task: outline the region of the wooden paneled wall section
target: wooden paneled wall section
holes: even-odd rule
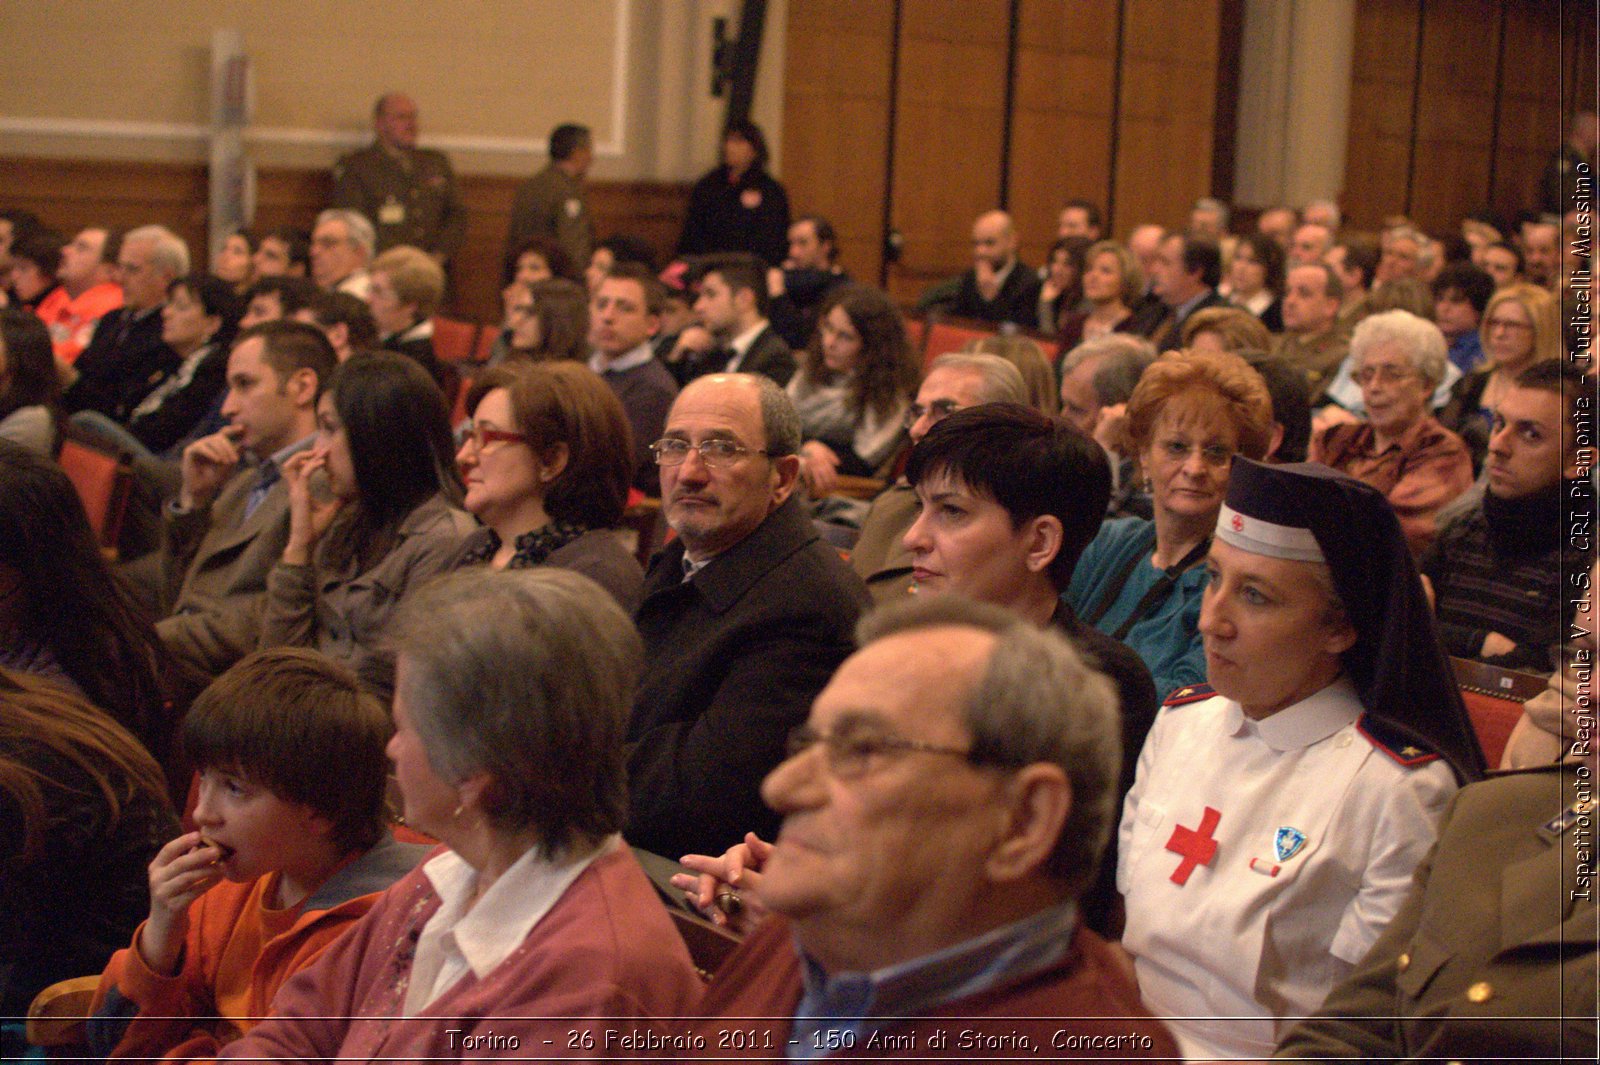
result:
[[[1594,106],[1596,43],[1594,0],[1358,0],[1345,195],[1346,210],[1353,224],[1375,228],[1387,214],[1405,213],[1430,230],[1446,229],[1464,215],[1486,205],[1511,214],[1534,203],[1538,174],[1566,134],[1568,117],[1577,106]]]
[[[1179,226],[1199,195],[1230,195],[1241,0],[807,0],[789,7],[783,175],[795,211],[829,216],[839,232],[843,264],[860,280],[880,280],[886,231],[900,232],[903,255],[885,279],[895,297],[911,301],[928,282],[965,268],[972,218],[1003,203],[1019,221],[1025,260],[1038,264],[1049,246],[1060,202],[1078,196],[1105,204],[1117,236],[1144,220]],[[1484,204],[1515,211],[1530,201],[1537,173],[1563,135],[1572,86],[1595,84],[1594,0],[1358,0],[1346,186],[1342,198],[1353,225],[1375,227],[1387,215],[1404,212],[1437,231]],[[203,248],[206,184],[201,165],[10,158],[0,158],[0,204],[33,209],[64,232],[92,223],[128,226],[160,220]],[[499,320],[499,258],[516,178],[464,175],[461,183],[471,218],[466,249],[457,266],[452,313],[484,322]],[[594,183],[589,196],[599,234],[638,233],[665,254],[677,239],[687,187],[668,183]],[[264,168],[258,176],[256,228],[309,223],[329,193],[326,172]]]
[[[1240,0],[896,0],[864,5],[848,0],[811,0],[791,7],[786,68],[785,175],[792,204],[830,217],[840,234],[843,262],[858,278],[879,279],[885,233],[892,228],[902,237],[900,261],[888,270],[887,285],[897,298],[911,299],[930,281],[962,269],[969,261],[970,225],[977,213],[1002,204],[1014,214],[1023,237],[1023,258],[1037,264],[1049,247],[1061,201],[1080,196],[1108,205],[1118,233],[1145,219],[1178,225],[1195,198],[1211,193],[1220,95],[1228,123],[1236,68],[1221,69],[1223,30],[1238,34]]]

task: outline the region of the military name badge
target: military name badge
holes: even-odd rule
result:
[[[762,202],[762,196],[759,190],[753,189],[745,189],[740,196],[740,202],[745,209],[754,210],[758,208]]]
[[[567,200],[564,205],[564,209],[569,218],[575,219],[579,217],[582,211],[582,204],[580,200],[574,197]]]
[[[383,225],[397,225],[404,222],[406,213],[404,205],[390,195],[380,207],[378,213],[379,223]]]
[[[1561,834],[1595,810],[1596,802],[1592,800],[1578,800],[1543,826],[1543,830],[1548,834],[1555,836]]]

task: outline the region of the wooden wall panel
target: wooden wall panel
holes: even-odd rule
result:
[[[1568,110],[1561,101],[1594,94],[1595,0],[1502,0],[1358,0],[1350,128],[1344,201],[1352,225],[1376,229],[1386,216],[1405,214],[1436,233],[1451,230],[1463,216],[1489,205],[1505,216],[1527,209],[1534,203],[1538,175],[1565,133]]]
[[[1024,261],[1037,265],[1053,240],[1060,203],[1079,196],[1102,204],[1117,234],[1146,219],[1181,225],[1194,198],[1212,193],[1223,0],[811,0],[791,6],[786,95],[786,178],[795,205],[820,204],[845,234],[846,267],[868,279],[860,263],[876,264],[885,201],[869,168],[878,157],[877,123],[893,127],[886,157],[888,218],[904,239],[901,262],[887,272],[887,287],[898,300],[913,301],[929,284],[962,271],[970,264],[970,227],[977,214],[1005,203],[1018,222]],[[872,73],[898,65],[886,101]]]
[[[1118,231],[1138,222],[1155,222],[1171,227],[1184,225],[1194,200],[1211,193],[1220,15],[1217,0],[1124,0],[1122,83],[1117,109],[1117,151],[1114,196]]]
[[[1563,38],[1561,26],[1542,5],[1511,3],[1505,7],[1500,109],[1492,202],[1496,209],[1509,214],[1524,209],[1536,199],[1538,177],[1549,156],[1566,134],[1566,111],[1562,108],[1560,66]],[[1535,56],[1546,58],[1540,62],[1529,62]]]
[[[1042,263],[1055,236],[1060,206],[1068,199],[1085,198],[1106,209],[1106,195],[1110,185],[1118,6],[1117,0],[1094,0],[1070,5],[1048,0],[1020,0],[1017,51],[1008,180],[1008,206],[1023,236],[1021,256],[1031,264]]]
[[[1600,4],[1593,0],[1565,0],[1561,5],[1563,24],[1562,54],[1563,72],[1561,114],[1568,115],[1581,108],[1596,109],[1600,73],[1597,69],[1597,52],[1600,48],[1596,30],[1600,25]]]
[[[899,299],[912,300],[932,281],[959,271],[970,263],[970,226],[976,215],[1000,205],[1000,166],[1005,116],[1009,0],[903,0],[900,9],[900,47],[891,187],[892,223],[904,236],[903,258],[890,275],[889,291]]]
[[[1375,230],[1385,215],[1405,210],[1413,131],[1412,102],[1415,88],[1419,0],[1361,0],[1357,3],[1345,192],[1346,214],[1351,225]]]
[[[0,157],[0,203],[36,211],[47,223],[68,234],[91,224],[126,228],[151,223],[166,224],[189,242],[192,253],[206,248],[206,174],[200,165],[176,163],[136,163]],[[471,174],[460,180],[469,215],[467,242],[454,267],[454,291],[447,312],[476,321],[497,322],[500,318],[500,262],[512,198],[519,179]],[[630,183],[592,183],[587,196],[599,236],[627,232],[647,239],[665,261],[680,231],[687,202],[687,188],[678,184]],[[332,186],[326,170],[263,169],[258,174],[256,230],[291,224],[307,229],[327,200]]]
[[[887,191],[888,138],[894,20],[894,6],[884,0],[809,0],[790,6],[786,53],[784,119],[784,178],[795,214],[818,213],[831,220],[838,234],[842,265],[855,277],[876,284],[882,267],[884,205]]]
[[[1502,6],[1492,0],[1428,0],[1424,14],[1410,206],[1407,213],[1427,230],[1442,232],[1455,227],[1464,213],[1487,205],[1494,129],[1498,41]]]

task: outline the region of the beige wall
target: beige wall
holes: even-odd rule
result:
[[[685,180],[712,164],[725,103],[709,96],[710,22],[717,15],[736,20],[737,0],[283,0],[44,0],[0,5],[0,156],[197,161],[205,159],[212,33],[223,28],[239,30],[252,65],[254,109],[246,140],[253,162],[263,166],[322,166],[370,137],[370,106],[380,91],[401,87],[419,100],[424,144],[448,151],[462,173],[522,174],[543,165],[546,132],[560,121],[579,121],[595,129],[599,180]],[[770,4],[755,116],[781,144],[781,80],[786,4],[778,0]]]

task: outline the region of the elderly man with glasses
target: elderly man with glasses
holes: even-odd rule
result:
[[[940,356],[931,365],[906,416],[908,434],[913,445],[918,444],[933,426],[953,412],[979,404],[1001,402],[1028,403],[1025,382],[1016,367],[997,355],[952,353]],[[907,595],[912,582],[912,554],[901,541],[919,513],[916,493],[902,476],[876,498],[867,514],[851,556],[851,565],[866,584],[875,602],[893,602]]]
[[[650,447],[659,468],[663,513],[676,536],[652,561],[635,619],[645,643],[646,662],[627,735],[630,814],[625,836],[634,845],[673,858],[690,852],[721,853],[750,829],[771,834],[778,818],[760,801],[762,777],[782,760],[785,735],[803,720],[809,703],[850,650],[850,632],[868,597],[861,581],[818,535],[794,490],[799,470],[800,422],[788,397],[771,379],[757,374],[718,374],[697,379],[678,395],[667,416],[663,436]]]
[[[701,1006],[709,1048],[736,1017],[744,1042],[720,1055],[750,1058],[902,1057],[1175,1059],[1177,1046],[1144,1008],[1124,962],[1082,922],[1077,897],[1092,880],[1115,814],[1119,746],[1115,689],[1060,635],[997,607],[950,594],[913,600],[877,611],[860,626],[862,648],[842,665],[789,742],[789,758],[766,778],[762,795],[785,819],[772,846],[753,841],[716,859],[693,859],[703,877],[679,879],[700,904],[736,897],[744,918],[769,913],[719,969]]]

